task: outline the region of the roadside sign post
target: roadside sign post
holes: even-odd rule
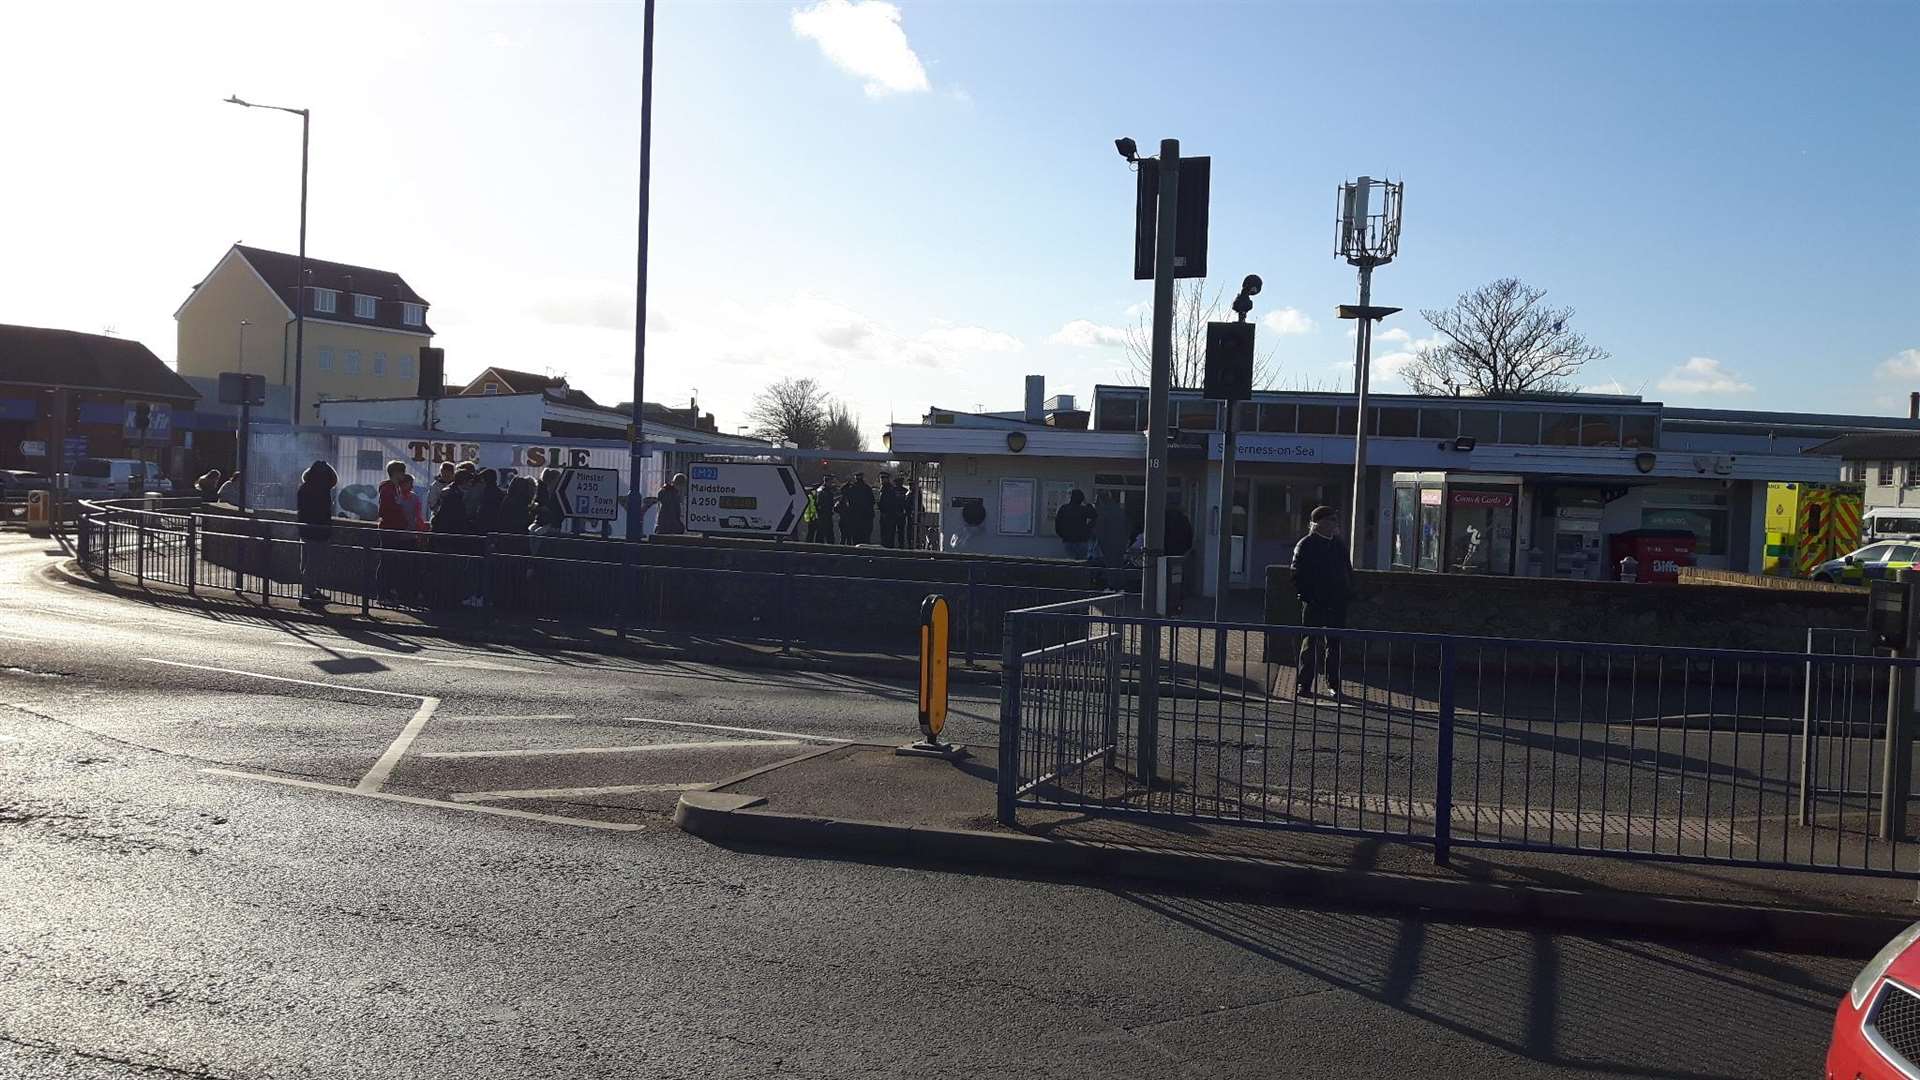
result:
[[[922,737],[921,741],[895,748],[896,755],[954,759],[966,756],[965,747],[939,741],[949,707],[950,606],[942,595],[933,594],[926,597],[921,605],[920,658],[918,688],[918,718]]]
[[[799,523],[807,497],[790,465],[758,463],[698,462],[688,466],[689,487],[685,503],[685,525],[689,532],[772,537],[789,537]]]
[[[265,404],[266,398],[265,375],[223,371],[218,377],[217,388],[218,401],[223,404],[237,404],[241,408],[237,435],[238,449],[236,471],[240,477],[238,508],[244,512],[248,505],[247,489],[250,483],[249,464],[251,410],[252,406]]]
[[[588,519],[611,522],[618,516],[621,485],[617,469],[605,468],[565,468],[558,489],[567,516],[576,519]]]

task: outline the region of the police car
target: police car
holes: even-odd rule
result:
[[[1841,558],[1828,561],[1817,566],[1810,576],[1815,580],[1833,583],[1859,584],[1871,579],[1891,578],[1897,570],[1914,568],[1916,560],[1920,558],[1920,542],[1908,541],[1904,542],[1880,542],[1867,545]]]

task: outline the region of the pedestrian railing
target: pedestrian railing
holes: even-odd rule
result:
[[[196,594],[255,597],[264,602],[297,601],[303,590],[303,562],[331,605],[368,613],[379,610],[428,615],[474,608],[521,620],[553,620],[628,633],[691,635],[792,648],[908,654],[917,650],[919,601],[928,593],[942,593],[952,606],[956,660],[972,664],[988,658],[1007,611],[1090,594],[1087,590],[977,582],[925,581],[904,577],[808,572],[799,559],[773,570],[723,570],[649,562],[636,544],[572,537],[447,535],[336,527],[333,541],[308,548],[293,524],[224,513],[200,513],[197,499],[171,503],[81,503],[77,549],[84,567],[107,578],[175,586]]]
[[[1875,654],[1862,643],[1803,654],[1221,624],[1145,618],[1102,598],[1010,613],[1003,645],[999,814],[1010,825],[1025,810],[1158,822],[1191,821],[1393,839],[1431,845],[1442,862],[1455,847],[1495,848],[1920,878],[1920,845],[1908,823],[1918,661]],[[1338,698],[1323,683],[1299,693],[1303,652],[1317,647],[1339,670]]]

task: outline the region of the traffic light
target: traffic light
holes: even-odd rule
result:
[[[148,430],[151,424],[151,404],[144,402],[134,404],[134,425],[137,430],[144,432]]]

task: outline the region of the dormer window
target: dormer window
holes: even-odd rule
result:
[[[376,319],[377,309],[377,298],[373,296],[355,293],[354,298],[354,313],[357,318],[368,319]]]
[[[424,305],[416,303],[403,303],[402,310],[402,320],[404,325],[413,326],[424,326]]]
[[[334,314],[337,310],[338,290],[312,288],[312,308],[314,312],[324,314]]]
[[[497,395],[499,392],[499,385],[494,382],[489,382],[483,385],[483,395]]]

